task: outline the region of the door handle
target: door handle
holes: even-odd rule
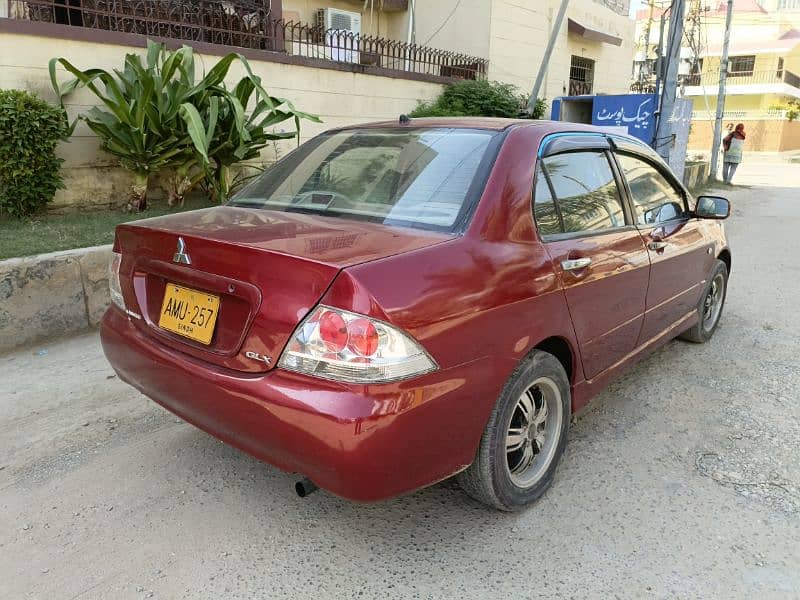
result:
[[[659,241],[651,241],[648,245],[648,249],[655,251],[661,251],[665,249],[668,244],[667,242],[658,240]]]
[[[565,271],[574,271],[583,269],[589,266],[592,262],[591,258],[579,258],[577,259],[573,259],[563,260],[561,263],[562,269]]]

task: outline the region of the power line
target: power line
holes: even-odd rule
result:
[[[709,121],[713,121],[715,117],[711,110],[708,100],[708,94],[706,90],[706,86],[703,80],[702,73],[700,73],[699,81],[703,94],[703,100]],[[704,48],[708,48],[708,34],[707,19],[702,25],[701,31],[704,36]],[[707,17],[707,13],[704,12],[702,16]]]
[[[445,26],[453,16],[463,0],[457,0],[457,1],[452,10],[441,24],[429,37],[425,42],[420,45],[425,46],[445,27]]]

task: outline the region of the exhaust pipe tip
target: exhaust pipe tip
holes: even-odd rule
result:
[[[307,478],[303,478],[295,483],[295,490],[300,498],[304,498],[308,496],[317,490],[318,486],[314,482]]]

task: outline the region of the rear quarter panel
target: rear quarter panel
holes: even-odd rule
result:
[[[460,440],[451,436],[445,444],[457,455],[467,452],[470,463],[489,415],[502,388],[520,362],[541,341],[553,335],[565,339],[577,357],[573,328],[559,283],[544,247],[535,238],[531,201],[534,164],[539,135],[527,127],[511,131],[503,145],[467,232],[463,237],[434,246],[347,268],[338,276],[321,302],[385,320],[399,327],[419,341],[444,371],[453,370],[463,374],[462,365],[471,364],[463,395],[449,411],[436,410],[437,414],[458,415]],[[573,359],[573,379],[583,379],[578,358]]]

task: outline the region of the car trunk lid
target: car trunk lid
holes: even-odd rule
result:
[[[263,372],[275,365],[285,344],[299,323],[318,302],[339,272],[346,267],[443,242],[454,236],[323,216],[224,206],[129,223],[118,227],[116,247],[123,255],[121,282],[127,307],[142,318],[133,319],[139,329],[163,344],[208,362],[240,371]],[[159,324],[166,289],[170,284],[218,297],[219,304],[216,324],[209,344],[205,344],[164,329]]]

